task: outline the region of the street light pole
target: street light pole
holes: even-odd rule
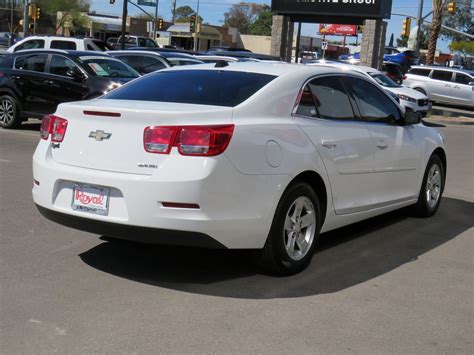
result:
[[[200,0],[198,0],[197,3],[196,20],[194,36],[193,50],[196,52],[198,49],[197,50],[198,44],[198,37],[197,39],[198,32],[200,28],[199,23],[199,14]]]
[[[29,18],[28,13],[28,9],[29,3],[28,5],[28,0],[24,0],[24,7],[23,30],[24,36],[26,39],[28,32],[28,22]]]
[[[125,50],[125,41],[126,25],[126,21],[128,13],[128,0],[123,0],[122,22],[121,37],[122,42],[121,43],[121,49],[124,50]]]
[[[423,10],[424,0],[419,0],[419,4],[417,20],[417,27],[418,25],[417,31],[415,47],[415,51],[418,58],[419,57],[420,49],[421,33],[421,29],[423,22]]]
[[[14,26],[13,28],[14,14],[15,0],[11,0],[11,11],[10,26],[11,24],[10,33],[9,46],[12,46],[14,42],[14,37],[13,39],[14,33]]]

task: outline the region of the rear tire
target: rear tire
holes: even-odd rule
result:
[[[445,180],[444,166],[438,155],[433,155],[428,162],[420,192],[417,204],[413,206],[412,211],[415,216],[425,218],[433,216],[437,211],[441,202],[442,196],[444,190]]]
[[[256,256],[258,264],[264,269],[269,272],[276,275],[283,276],[293,275],[304,269],[310,262],[319,238],[319,233],[321,226],[321,212],[320,203],[318,198],[311,186],[303,182],[296,182],[288,188],[283,195],[278,205],[266,244],[262,250],[258,251]]]
[[[20,115],[19,108],[18,104],[15,98],[9,95],[2,95],[0,98],[0,127],[7,129],[11,129],[20,127],[22,122]]]

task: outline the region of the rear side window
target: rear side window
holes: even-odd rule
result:
[[[139,71],[142,61],[142,57],[137,55],[124,55],[115,57],[123,61],[130,66],[136,70]]]
[[[111,92],[103,97],[104,99],[135,100],[161,102],[168,102],[233,107],[245,101],[274,79],[275,76],[256,73],[210,70],[180,70],[178,71],[166,71],[152,73]]]
[[[354,120],[354,113],[347,92],[346,92],[342,83],[338,77],[323,77],[311,81],[303,91],[301,97],[296,114],[309,117],[316,117],[324,119],[343,120]]]
[[[434,71],[432,75],[432,79],[440,80],[445,81],[451,81],[453,73],[448,71],[434,70]]]
[[[21,70],[25,70],[39,72],[44,72],[47,59],[47,54],[34,54],[30,55],[21,56],[17,57],[14,65],[15,69]]]
[[[422,76],[428,77],[431,71],[430,69],[423,69],[417,68],[413,68],[409,70],[409,74],[417,75]]]
[[[364,80],[356,78],[347,77],[345,80],[346,81],[356,100],[361,115],[364,120],[368,122],[385,123],[391,124],[400,119],[401,118],[400,113],[396,105],[380,90],[372,84]]]
[[[29,40],[15,47],[14,52],[21,51],[19,50],[33,49],[40,48],[44,48],[45,44],[45,41],[41,39],[32,39],[34,40]]]
[[[469,83],[474,81],[474,79],[467,75],[460,73],[456,73],[456,77],[455,82],[460,84],[469,85]]]
[[[166,66],[163,62],[156,58],[150,57],[143,57],[143,60],[141,70],[142,74],[146,74],[159,70],[166,68]]]
[[[76,43],[71,41],[55,40],[54,39],[51,43],[51,48],[57,49],[70,50],[76,50],[77,48]]]

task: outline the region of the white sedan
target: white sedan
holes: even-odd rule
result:
[[[227,66],[203,65],[163,70],[135,80],[98,99],[59,105],[56,114],[43,118],[40,141],[33,158],[34,187],[33,198],[41,213],[49,219],[70,227],[111,237],[154,243],[242,249],[256,249],[260,263],[273,273],[285,275],[297,273],[309,263],[321,233],[410,205],[419,217],[433,216],[440,204],[446,173],[446,153],[443,135],[436,129],[421,125],[419,115],[412,112],[404,114],[398,104],[376,84],[364,75],[335,68],[263,63],[232,63]]]

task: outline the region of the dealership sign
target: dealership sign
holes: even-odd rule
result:
[[[367,19],[379,19],[390,18],[392,5],[392,0],[272,0],[272,11],[277,14],[295,17],[299,17],[310,18],[316,16],[327,16],[332,18]],[[345,21],[341,23],[352,23]]]
[[[319,29],[319,34],[326,35],[331,35],[352,36],[356,36],[357,34],[357,26],[355,25],[350,25],[328,24],[320,24]]]

